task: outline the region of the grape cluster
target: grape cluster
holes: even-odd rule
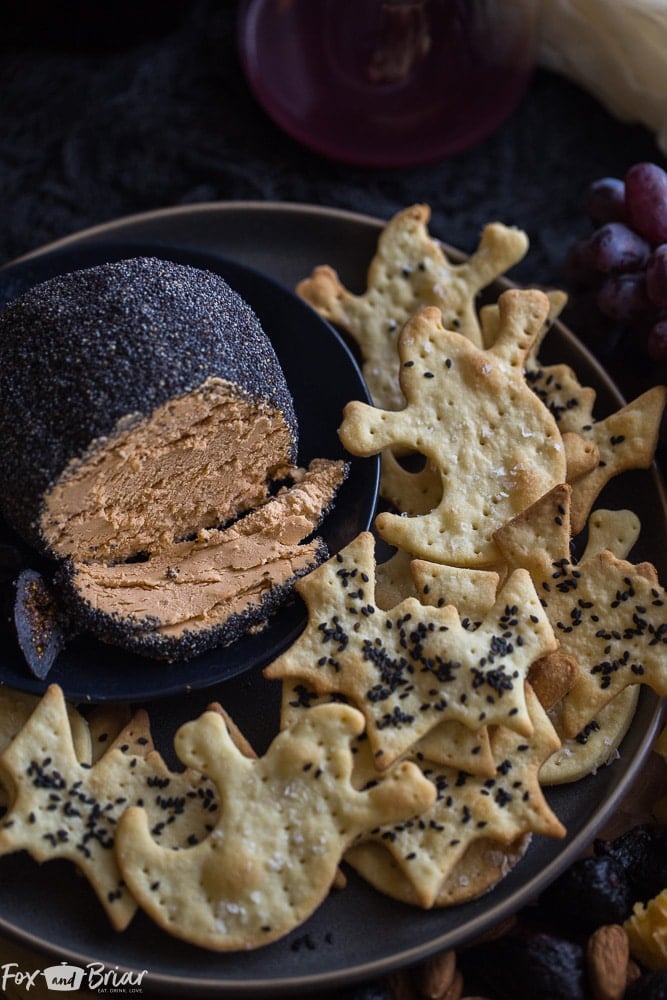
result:
[[[623,178],[607,177],[594,181],[589,187],[586,198],[586,212],[594,228],[592,234],[577,241],[571,248],[565,264],[566,282],[576,292],[593,291],[598,311],[618,328],[642,342],[651,361],[661,364],[667,363],[667,172],[656,163],[642,162],[630,167]]]

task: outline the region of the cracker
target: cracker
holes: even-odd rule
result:
[[[469,845],[460,859],[441,883],[433,903],[434,908],[446,907],[463,903],[482,896],[500,882],[523,857],[532,836],[526,833],[508,846],[486,838],[480,838]],[[418,906],[420,902],[414,887],[394,857],[379,843],[366,841],[349,849],[344,860],[362,877],[377,890],[384,894],[409,905]]]
[[[541,366],[537,356],[542,342],[567,303],[567,294],[557,290],[546,291],[549,302],[547,317],[526,357],[526,379],[536,393],[551,410],[557,420],[577,403],[570,391],[576,379],[571,369],[565,365]],[[584,437],[565,420],[561,428],[566,457],[567,474],[566,480],[571,483],[596,467],[599,461],[599,449],[593,440]],[[490,347],[497,338],[500,321],[500,312],[497,304],[490,304],[479,310],[485,346]],[[590,406],[594,399],[593,390],[584,390],[576,383],[583,405],[587,392],[593,393]]]
[[[545,337],[567,304],[568,297],[566,293],[553,289],[545,292],[549,301],[548,312],[540,331],[526,359],[527,368],[536,368],[539,364],[537,357],[540,347]],[[487,304],[481,307],[479,314],[480,325],[482,332],[482,342],[486,348],[492,347],[498,336],[500,325],[500,316],[497,302]]]
[[[596,718],[592,720],[574,737],[561,736],[562,746],[544,764],[540,772],[540,783],[545,786],[575,782],[617,759],[620,745],[629,728],[636,710],[640,686],[634,685],[625,688],[600,710]],[[563,734],[563,704],[557,704],[549,715],[557,732]]]
[[[588,535],[585,551],[585,558],[589,558],[605,550],[609,550],[620,559],[627,558],[639,537],[641,526],[639,519],[632,510],[614,510],[600,509],[593,511],[588,521]]]
[[[409,752],[418,761],[426,760],[486,777],[492,776],[495,770],[487,727],[483,727],[476,732],[468,729],[459,722],[442,722],[414,744]],[[326,704],[333,700],[347,704],[341,696],[318,695],[300,680],[285,680],[282,684],[281,707],[281,729],[294,724],[302,712],[318,704]],[[372,750],[368,742],[367,734],[363,732],[352,744],[355,763],[352,780],[355,787],[362,788],[381,777],[382,772],[378,771]]]
[[[0,690],[0,752],[4,751],[20,731],[40,702],[39,696],[2,686]],[[92,750],[91,730],[87,719],[72,705],[68,703],[65,708],[72,733],[73,746],[77,757],[83,764],[91,760]]]
[[[457,608],[464,628],[474,630],[491,610],[495,603],[501,579],[497,572],[446,566],[416,559],[411,561],[411,574],[416,592],[422,604],[434,607],[441,607],[448,604]],[[491,776],[495,768],[492,757],[488,731],[486,726],[475,732],[457,722],[447,722],[437,726],[423,737],[419,745],[424,757],[431,761],[449,766],[456,766],[471,773]]]
[[[527,251],[528,241],[524,232],[497,222],[491,223],[483,229],[478,247],[464,263],[454,264],[447,258],[440,243],[429,235],[430,208],[418,203],[403,210],[393,217],[381,232],[376,253],[369,267],[366,292],[354,295],[344,287],[335,271],[327,265],[318,266],[310,277],[298,283],[296,291],[324,317],[349,333],[355,340],[361,352],[364,377],[375,405],[388,409],[401,409],[403,399],[398,380],[396,345],[400,329],[412,314],[425,305],[440,308],[446,325],[481,345],[480,328],[474,302],[479,291],[520,260]]]
[[[375,596],[377,606],[388,610],[407,597],[418,597],[422,604],[435,607],[452,604],[473,624],[476,617],[487,613],[494,604],[501,579],[500,573],[493,570],[479,570],[450,566],[414,558],[406,552],[398,548],[388,560],[377,564]]]
[[[409,403],[399,412],[381,410],[355,400],[346,406],[339,434],[344,446],[354,455],[367,456],[395,446],[417,450],[438,467],[442,482],[442,500],[430,513],[410,518],[382,511],[374,523],[379,535],[390,544],[434,562],[480,567],[496,563],[500,557],[493,536],[499,527],[565,477],[566,467],[562,439],[554,417],[524,382],[523,360],[546,315],[549,301],[542,292],[508,290],[499,299],[501,331],[492,349],[480,352],[467,338],[443,328],[438,311],[427,307],[407,323],[400,337],[401,384]]]
[[[130,705],[125,703],[104,703],[94,707],[87,716],[92,746],[92,763],[98,760],[130,722],[132,718],[132,710]]]
[[[572,528],[574,535],[582,530],[594,503],[605,485],[614,477],[626,470],[647,468],[652,464],[658,440],[661,419],[667,398],[667,388],[657,385],[603,420],[593,423],[590,430],[582,430],[582,436],[591,440],[598,446],[600,460],[593,470],[580,477],[573,483],[572,506]]]
[[[462,624],[467,628],[474,628],[493,606],[496,600],[501,578],[498,572],[490,570],[463,569],[458,567],[441,565],[424,560],[414,559],[412,563],[411,570],[419,598],[423,604],[435,607],[441,607],[447,604],[453,604],[462,614]]]
[[[412,573],[413,557],[408,553],[398,548],[389,559],[377,564],[376,568],[375,599],[377,606],[386,610],[396,605],[408,597],[417,597],[417,589]]]
[[[144,810],[129,808],[120,820],[117,836],[117,854],[126,882],[146,912],[167,932],[200,946],[219,951],[255,948],[277,939],[304,921],[320,905],[332,885],[343,851],[359,834],[387,821],[394,822],[418,814],[434,800],[434,789],[413,764],[401,764],[390,776],[364,791],[356,791],[349,782],[353,764],[349,741],[363,729],[363,716],[347,705],[333,704],[314,707],[290,729],[278,734],[263,758],[249,759],[236,748],[219,713],[209,711],[179,729],[175,739],[176,752],[187,766],[209,774],[218,790],[221,806],[218,822],[208,838],[191,849],[174,852],[154,843]]]
[[[496,540],[510,567],[528,568],[563,651],[575,658],[579,666],[579,678],[563,700],[563,736],[574,737],[599,715],[600,710],[628,685],[647,684],[660,695],[667,695],[667,661],[664,654],[667,641],[667,617],[665,613],[665,593],[659,584],[655,568],[647,563],[634,565],[595,543],[589,556],[586,551],[578,563],[573,562],[570,551],[570,486],[563,483],[496,533]]]
[[[574,685],[579,675],[579,668],[577,662],[573,657],[559,650],[536,660],[531,664],[528,674],[528,680],[545,710],[549,711],[560,702]]]
[[[441,606],[446,603],[454,605],[461,614],[463,627],[474,627],[477,614],[486,614],[494,605],[499,578],[497,574],[437,565],[413,559],[399,549],[390,559],[377,565],[375,597],[378,607],[388,610],[409,596],[418,596],[424,605]],[[475,732],[455,720],[438,724],[415,744],[415,751],[431,761],[488,776],[493,774],[494,768],[487,728],[483,726]],[[293,720],[295,711],[306,707],[318,700],[314,692],[308,690],[301,680],[283,681],[283,708],[281,717],[283,726]],[[375,771],[375,765],[371,757],[370,770]],[[361,753],[356,759],[359,771]]]
[[[582,386],[573,370],[566,364],[542,365],[536,357],[547,329],[543,329],[527,358],[526,375],[528,383],[553,413],[566,440],[571,435],[579,436],[598,458],[590,470],[567,476],[572,485],[571,522],[573,534],[578,534],[584,527],[595,501],[606,484],[623,471],[650,467],[655,453],[662,414],[667,400],[667,388],[661,385],[653,387],[620,409],[600,420],[594,417],[596,394],[594,388]]]
[[[539,769],[560,743],[547,715],[528,684],[526,688],[526,699],[533,724],[533,736],[525,739],[502,725],[492,735],[492,749],[497,768],[494,777],[486,779],[423,763],[423,772],[435,784],[437,795],[435,803],[413,822],[385,827],[373,832],[368,839],[383,846],[411,884],[418,904],[426,908],[436,905],[442,885],[461,861],[470,845],[482,837],[508,846],[527,833],[536,833],[551,837],[565,836],[565,829],[546,802],[538,780]],[[346,859],[363,875],[362,847],[347,855]]]
[[[380,494],[400,512],[411,516],[427,513],[439,503],[442,496],[442,482],[436,465],[430,461],[425,461],[420,469],[408,468],[406,462],[397,458],[388,448],[382,455]],[[479,315],[484,349],[490,349],[498,337],[500,325],[500,310],[497,302],[481,307]],[[549,303],[548,313],[535,343],[540,343],[542,338],[562,309],[566,300],[564,293],[546,292]],[[568,461],[568,479],[570,475],[570,464],[574,462],[580,463],[581,459],[574,455],[568,456],[566,447],[566,457]],[[569,442],[572,451],[583,446],[583,440],[577,436],[577,441]],[[585,458],[586,468],[590,468],[591,458]],[[526,363],[534,352],[533,347],[527,356]]]
[[[655,386],[619,410],[598,421],[594,416],[596,393],[592,387],[582,386],[572,368],[565,364],[542,365],[538,357],[543,341],[567,300],[563,292],[549,292],[550,309],[548,322],[543,326],[526,359],[526,380],[535,392],[549,408],[558,422],[568,454],[568,481],[574,485],[571,506],[572,531],[576,535],[583,529],[594,503],[607,482],[625,470],[650,467],[657,443],[661,417],[667,400],[667,387]],[[493,305],[481,310],[480,316],[485,338],[492,340],[498,325],[497,311]]]
[[[388,448],[382,454],[380,494],[400,512],[412,516],[429,512],[440,502],[442,495],[442,484],[437,465],[431,461],[424,462],[421,468],[415,469],[395,456]],[[596,467],[599,461],[599,450],[594,441],[582,437],[580,433],[561,429],[561,433],[566,463],[566,480],[571,483]],[[501,314],[498,302],[481,308],[480,317],[485,348],[490,349],[499,337]],[[547,292],[548,313],[534,343],[539,344],[562,308],[566,298],[561,292]],[[553,398],[561,387],[552,375],[546,371],[544,381],[550,391],[544,390],[539,396],[558,418],[561,409]],[[532,388],[537,389],[530,378],[535,374],[529,369],[535,350],[535,344],[526,357],[526,376]]]
[[[39,703],[38,696],[8,688],[0,688],[0,753],[5,750],[19,732]],[[73,705],[67,705],[67,712],[72,734],[74,750],[78,759],[84,763],[91,762],[93,749],[92,736],[87,721]],[[0,768],[0,810],[8,808],[13,794],[13,783],[10,775]]]
[[[192,836],[205,836],[218,805],[201,777],[188,774],[171,775],[159,755],[153,750],[146,712],[140,709],[94,765],[83,764],[77,759],[65,701],[59,686],[51,685],[10,746],[0,755],[0,765],[11,777],[16,793],[12,805],[0,824],[0,854],[25,849],[39,862],[63,858],[75,863],[91,884],[115,929],[125,929],[137,908],[122,879],[113,850],[116,823],[129,803],[142,801],[148,809],[154,835],[174,846],[185,846]]]
[[[380,496],[402,513],[412,516],[428,513],[441,502],[443,491],[442,478],[437,465],[429,459],[423,462],[420,469],[409,468],[387,447],[381,454]]]
[[[488,728],[484,726],[477,730],[470,729],[462,723],[453,720],[438,724],[422,737],[415,745],[414,752],[419,753],[421,758],[443,766],[453,767],[474,774],[489,777],[494,771]]]
[[[531,662],[556,647],[555,638],[526,571],[519,571],[508,579],[491,609],[473,632],[466,629],[454,607],[431,608],[410,597],[386,612],[376,606],[374,596],[374,537],[366,531],[296,586],[308,609],[308,624],[299,638],[264,671],[271,679],[298,678],[319,693],[342,694],[364,713],[377,768],[382,771],[437,725],[452,719],[477,732],[482,725],[506,724],[518,732],[530,734],[532,726],[524,701],[524,680]]]
[[[249,758],[256,758],[257,754],[254,748],[229,714],[219,702],[213,702],[207,706],[207,710],[216,712],[223,718],[229,735],[236,748],[245,756]]]

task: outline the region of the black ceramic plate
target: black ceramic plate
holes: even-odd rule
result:
[[[93,244],[59,250],[0,270],[0,307],[36,283],[58,274],[130,256],[157,256],[217,272],[252,305],[276,350],[294,398],[300,432],[299,461],[305,465],[314,457],[348,458],[336,435],[345,403],[352,398],[369,399],[355,359],[337,333],[292,292],[254,269],[214,255],[152,243],[128,242],[120,244]],[[305,623],[305,609],[298,598],[292,599],[273,616],[268,627],[229,646],[211,650],[191,660],[167,664],[127,653],[85,637],[71,642],[58,656],[44,683],[30,674],[18,648],[9,643],[0,654],[0,683],[33,692],[43,691],[46,683],[58,683],[71,701],[138,701],[206,687],[254,667],[260,667],[274,658],[294,639]],[[376,501],[379,461],[350,460],[350,473],[319,533],[333,554],[370,525]],[[0,527],[0,543],[14,538]]]
[[[460,946],[529,901],[584,850],[627,793],[650,748],[660,721],[657,699],[644,690],[632,727],[622,744],[619,758],[599,773],[573,785],[550,789],[548,799],[569,832],[562,842],[535,837],[524,859],[493,891],[478,900],[450,909],[425,913],[382,897],[350,873],[346,890],[334,892],[307,923],[279,942],[251,953],[211,954],[166,937],[140,915],[123,935],[113,933],[87,885],[63,862],[40,868],[24,856],[0,858],[0,931],[59,961],[68,960],[82,967],[94,960],[122,970],[148,970],[144,983],[159,995],[226,997],[318,997],[320,991],[337,989],[419,961],[441,949]],[[347,286],[360,292],[382,224],[379,220],[342,211],[305,206],[257,203],[232,203],[190,206],[123,219],[61,241],[59,249],[97,241],[158,240],[219,253],[272,276],[290,289],[318,263],[331,263]],[[195,715],[213,695],[223,702],[261,753],[277,727],[277,690],[254,669],[206,691],[147,704],[163,746],[168,747],[176,724]],[[667,577],[667,532],[663,491],[656,471],[625,473],[606,491],[602,499],[607,506],[633,506],[642,520],[643,532],[632,559],[650,559],[657,565],[663,582]],[[598,391],[598,416],[621,403],[620,396],[600,367],[568,331],[558,324],[547,340],[549,359],[571,363],[584,382]],[[33,968],[47,964],[37,956]]]

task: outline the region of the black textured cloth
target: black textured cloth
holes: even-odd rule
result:
[[[496,219],[522,227],[530,238],[530,252],[513,272],[519,281],[561,286],[565,253],[574,238],[588,231],[583,206],[589,182],[604,175],[621,176],[634,161],[665,161],[648,130],[616,121],[592,96],[554,74],[538,69],[523,103],[500,129],[474,148],[432,165],[405,169],[370,170],[337,164],[308,151],[280,131],[256,103],[241,72],[236,46],[236,3],[225,0],[149,3],[65,3],[7,0],[0,4],[0,264],[50,241],[112,218],[158,208],[219,200],[273,200],[334,206],[387,218],[410,203],[422,201],[432,206],[432,232],[463,250],[473,250],[484,223]],[[349,1000],[385,1000],[390,994],[386,982],[335,992]],[[106,25],[84,23],[90,8],[110,12]]]
[[[4,31],[0,31],[0,262],[78,229],[133,212],[211,200],[244,199],[298,201],[345,208],[386,217],[415,200],[432,206],[434,231],[452,245],[472,250],[483,224],[495,218],[523,227],[531,238],[530,254],[515,272],[518,278],[558,284],[564,253],[574,234],[587,231],[582,209],[586,186],[599,175],[622,175],[631,163],[641,159],[663,160],[648,131],[615,121],[591,96],[553,74],[538,70],[526,98],[507,122],[481,145],[433,165],[407,169],[368,170],[337,164],[308,151],[279,130],[256,103],[241,73],[236,48],[236,3],[226,0],[157,5],[153,26],[135,22],[137,4],[118,3],[114,27],[103,37],[75,30],[75,21],[57,31],[44,18],[49,3],[28,2],[18,27],[11,14],[16,0],[6,1]]]

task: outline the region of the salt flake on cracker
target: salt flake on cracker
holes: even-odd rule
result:
[[[442,499],[432,511],[412,518],[382,511],[375,520],[376,530],[387,542],[430,561],[480,567],[494,564],[500,558],[493,534],[502,525],[566,477],[566,455],[555,418],[525,383],[523,368],[524,359],[548,312],[548,297],[539,291],[508,290],[499,298],[500,332],[493,346],[487,351],[479,350],[468,339],[444,327],[437,309],[425,308],[407,323],[400,337],[401,383],[408,404],[400,411],[382,410],[356,400],[346,405],[339,435],[344,445],[353,455],[370,456],[393,446],[418,451],[437,467],[441,479]]]
[[[374,595],[375,568],[373,535],[363,532],[340,552],[296,585],[308,609],[308,626],[291,647],[264,670],[271,679],[301,678],[318,693],[341,693],[366,715],[368,738],[379,770],[387,767],[436,726],[447,720],[455,720],[475,731],[485,725],[504,724],[521,733],[530,734],[533,728],[524,700],[524,681],[532,660],[556,648],[557,642],[526,571],[520,570],[509,578],[491,609],[473,632],[467,629],[453,606],[430,608],[410,597],[386,612],[376,606]]]
[[[417,204],[403,210],[394,216],[381,232],[376,253],[369,267],[366,292],[357,296],[345,288],[334,269],[326,265],[318,266],[310,277],[298,283],[296,291],[324,317],[350,333],[357,343],[362,355],[364,376],[375,405],[396,410],[404,404],[399,385],[396,346],[399,331],[407,319],[422,306],[435,306],[441,310],[446,324],[481,345],[481,332],[474,304],[478,292],[520,260],[528,249],[527,235],[520,230],[495,221],[483,229],[478,247],[464,263],[453,264],[447,257],[440,242],[432,238],[427,230],[431,211],[427,205]]]
[[[117,854],[124,878],[142,907],[167,933],[215,951],[256,948],[277,939],[304,921],[325,898],[334,880],[342,853],[356,837],[380,824],[413,817],[433,802],[434,789],[413,764],[402,764],[367,791],[355,791],[350,780],[353,763],[349,742],[363,729],[363,715],[347,705],[316,706],[289,729],[278,735],[262,758],[247,758],[236,746],[220,713],[209,711],[179,729],[174,740],[177,753],[185,764],[208,775],[216,787],[220,801],[220,816],[210,836],[192,849],[175,851],[163,848],[152,838],[146,813],[140,808],[129,809],[120,820],[117,837]]]

